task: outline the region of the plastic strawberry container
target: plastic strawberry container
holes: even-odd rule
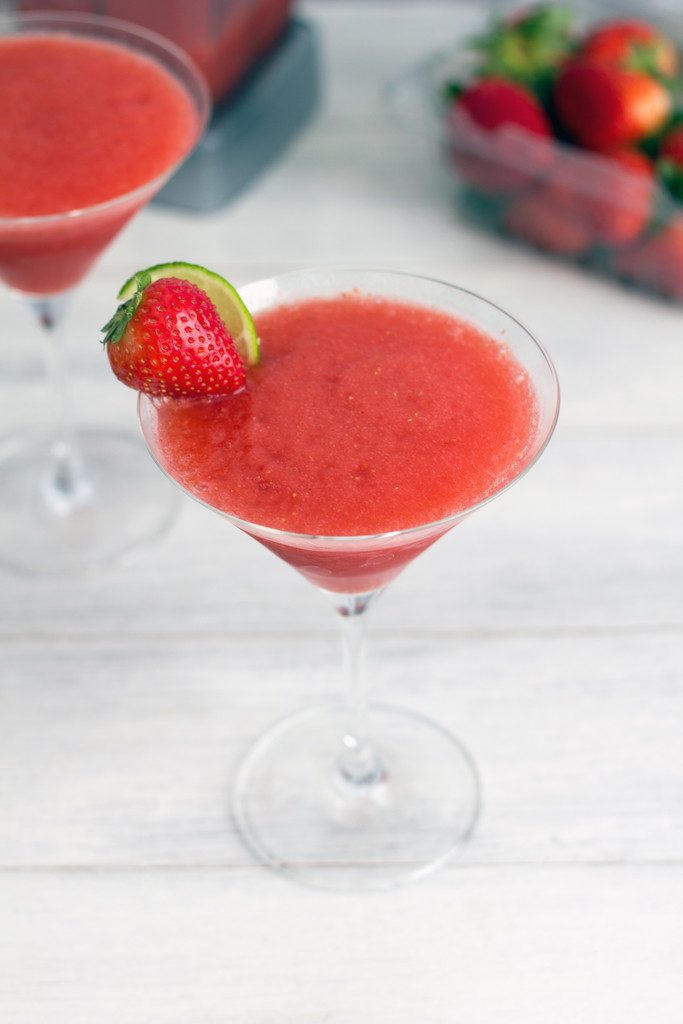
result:
[[[416,72],[422,94],[428,98],[437,126],[443,160],[458,184],[458,204],[464,219],[551,256],[571,261],[657,294],[683,303],[683,206],[658,180],[633,171],[610,158],[557,137],[542,138],[509,123],[490,131],[479,126],[458,103],[444,96],[448,82],[468,83],[476,66],[476,56],[466,44],[435,56]],[[581,31],[618,16],[614,11],[587,12],[584,6],[577,21]],[[646,15],[648,21],[675,39],[683,65],[683,48],[669,26]],[[675,109],[683,111],[683,96],[674,97]]]

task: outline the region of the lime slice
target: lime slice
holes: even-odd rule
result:
[[[231,336],[242,359],[248,365],[257,365],[260,357],[259,341],[252,317],[235,288],[221,276],[201,266],[179,261],[161,264],[138,272],[128,279],[119,292],[118,298],[124,302],[135,294],[139,279],[144,275],[149,275],[148,284],[163,278],[175,277],[190,282],[205,292],[213,303]]]

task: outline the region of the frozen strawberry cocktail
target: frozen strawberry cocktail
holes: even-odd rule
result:
[[[158,409],[158,453],[167,471],[187,490],[215,508],[251,522],[296,533],[345,536],[385,533],[436,521],[474,505],[508,482],[523,462],[535,430],[537,408],[528,377],[507,350],[469,324],[428,308],[354,294],[279,306],[255,317],[263,355],[242,393],[218,400],[165,401]]]
[[[324,888],[382,888],[421,875],[445,862],[470,835],[478,814],[479,784],[470,755],[447,731],[404,709],[369,704],[361,676],[364,615],[378,593],[418,555],[483,502],[512,482],[538,455],[552,432],[557,412],[557,381],[543,349],[517,321],[484,299],[446,283],[398,273],[335,268],[293,272],[247,285],[240,295],[223,279],[201,267],[175,262],[136,273],[120,291],[121,304],[105,328],[107,354],[117,378],[140,391],[139,416],[149,450],[166,473],[189,494],[223,515],[298,571],[330,598],[342,628],[346,701],[306,710],[278,724],[251,749],[238,773],[232,810],[238,831],[258,859],[277,870]],[[230,590],[230,566],[220,577]]]
[[[383,584],[452,525],[452,518],[483,501],[511,481],[530,459],[538,425],[537,401],[528,375],[507,347],[467,321],[431,307],[357,291],[271,304],[252,319],[242,304],[232,333],[221,334],[221,321],[202,284],[220,301],[220,279],[200,269],[177,264],[135,276],[124,290],[127,299],[107,326],[109,360],[119,379],[153,398],[142,406],[144,432],[158,462],[179,485],[212,508],[241,520],[243,527],[320,586],[341,592],[364,591]],[[416,537],[409,532],[442,520],[448,522]],[[234,289],[222,309],[235,316]],[[335,537],[358,542],[340,547]]]
[[[156,193],[194,147],[208,118],[210,103],[206,84],[188,57],[166,39],[116,19],[78,12],[24,11],[25,3],[0,18],[0,279],[23,304],[41,339],[53,400],[45,404],[52,414],[50,427],[16,437],[0,451],[0,563],[38,575],[79,576],[105,566],[166,529],[173,513],[172,492],[150,468],[147,455],[132,436],[78,426],[71,388],[64,334],[68,327],[69,297],[109,242]]]
[[[178,81],[155,61],[118,44],[60,34],[38,33],[0,38],[0,217],[37,216],[64,212],[97,204],[128,192],[153,179],[185,153],[196,130],[196,114],[191,99]]]
[[[0,274],[7,284],[25,293],[55,294],[78,283],[98,253],[149,196],[135,194],[130,202],[78,217],[57,215],[92,209],[142,188],[172,168],[191,149],[200,128],[195,104],[181,82],[155,60],[125,45],[57,31],[38,31],[0,37]]]

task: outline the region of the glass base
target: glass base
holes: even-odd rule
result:
[[[65,482],[61,477],[55,443],[44,438],[13,438],[0,447],[0,564],[16,571],[40,575],[79,576],[113,563],[136,548],[162,535],[172,522],[177,506],[176,495],[164,477],[157,473],[143,445],[132,435],[85,430],[78,435],[79,452],[84,472],[76,474],[78,482],[74,488],[67,465],[73,468],[72,460],[63,459]]]
[[[235,823],[246,845],[260,861],[276,871],[313,886],[341,890],[381,889],[422,877],[451,860],[471,834],[479,814],[480,790],[476,768],[468,752],[456,739],[437,724],[409,710],[380,705],[370,707],[366,729],[383,770],[380,780],[358,785],[348,782],[334,760],[339,756],[346,727],[346,713],[343,707],[315,708],[285,719],[260,739],[243,762],[237,778],[234,808]]]

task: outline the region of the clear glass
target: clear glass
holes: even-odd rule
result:
[[[163,480],[149,471],[147,454],[134,436],[76,430],[62,335],[69,296],[87,273],[95,259],[135,213],[145,205],[178,166],[178,162],[135,190],[90,207],[45,216],[0,217],[0,278],[25,305],[41,331],[46,371],[52,385],[56,415],[52,429],[46,434],[11,438],[0,447],[0,563],[16,570],[40,574],[79,575],[96,569],[161,534],[172,519],[176,496]],[[155,34],[113,19],[77,14],[17,13],[0,17],[0,35],[63,33],[115,43],[146,55],[165,68],[184,88],[196,111],[196,134],[188,141],[187,156],[203,132],[210,110],[210,98],[202,75],[180,49]]]
[[[238,772],[233,813],[242,838],[258,859],[277,871],[316,886],[347,889],[385,887],[426,874],[452,857],[471,833],[479,812],[480,790],[476,767],[464,746],[439,725],[410,710],[369,703],[362,668],[366,613],[376,596],[403,567],[455,525],[494,497],[439,521],[380,535],[328,537],[289,533],[219,513],[298,570],[331,600],[341,626],[345,680],[344,700],[296,715],[277,726],[257,742]],[[475,294],[446,283],[405,274],[363,270],[327,269],[292,273],[251,284],[240,292],[254,314],[275,305],[313,297],[331,296],[358,289],[363,293],[432,307],[468,321],[505,344],[530,376],[538,402],[538,428],[518,479],[536,461],[552,434],[559,410],[558,380],[548,355],[527,329],[501,309]],[[142,395],[139,402],[140,421],[150,452],[163,470],[168,473],[158,442],[158,401]]]

